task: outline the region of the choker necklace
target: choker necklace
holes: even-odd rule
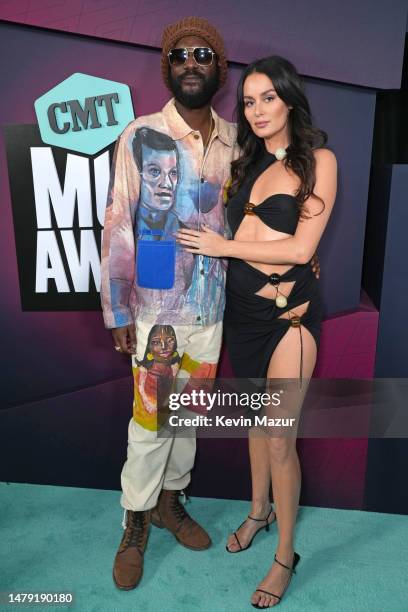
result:
[[[287,149],[286,149],[282,147],[278,147],[275,152],[271,152],[266,149],[267,154],[272,155],[278,160],[280,161],[287,157]]]
[[[287,156],[287,152],[285,148],[277,148],[274,154],[277,160],[281,161],[282,160]]]

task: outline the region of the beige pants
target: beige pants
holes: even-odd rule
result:
[[[190,483],[190,473],[194,463],[196,447],[195,430],[183,431],[181,436],[166,437],[157,435],[158,402],[163,401],[159,396],[159,389],[166,388],[167,381],[182,380],[187,384],[195,379],[205,380],[215,378],[221,344],[222,330],[222,322],[209,326],[174,326],[137,322],[136,326],[137,346],[136,355],[132,357],[132,366],[134,381],[133,417],[129,424],[127,458],[121,474],[122,493],[121,504],[125,509],[137,511],[151,509],[156,505],[158,497],[162,489],[173,490],[182,490]]]

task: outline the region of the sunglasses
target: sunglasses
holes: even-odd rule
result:
[[[190,52],[192,54],[195,61],[198,65],[205,66],[209,66],[212,64],[215,53],[211,48],[207,47],[186,47],[182,48],[175,48],[171,49],[168,53],[169,64],[173,66],[179,66],[184,65],[187,61]]]

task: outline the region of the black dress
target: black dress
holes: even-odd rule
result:
[[[307,327],[319,347],[322,308],[317,280],[309,263],[295,265],[283,274],[267,275],[241,259],[230,259],[227,272],[226,295],[226,307],[224,321],[225,339],[234,375],[239,378],[265,378],[272,354],[290,326],[298,327],[299,331],[299,376],[302,381],[303,349],[301,326]],[[267,198],[261,203],[255,206],[248,201],[255,181],[277,158],[267,151],[249,178],[244,181],[239,190],[227,203],[227,219],[234,238],[245,214],[256,214],[261,221],[271,228],[294,235],[299,218],[299,208],[297,198],[288,194],[276,194]],[[264,297],[255,294],[269,282],[279,290],[279,282],[296,281],[287,299],[287,305],[281,308],[277,306],[274,299]],[[310,302],[307,310],[301,317],[279,318],[283,314],[308,301]]]

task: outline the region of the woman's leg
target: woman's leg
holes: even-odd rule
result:
[[[260,519],[266,518],[271,508],[269,493],[271,478],[271,472],[269,456],[268,437],[260,428],[252,428],[249,432],[249,449],[251,469],[252,485],[252,501],[250,515],[255,518]],[[241,527],[237,529],[236,533],[242,548],[246,547],[259,529],[266,524],[248,519],[244,523]],[[227,542],[228,549],[233,552],[241,549],[235,536],[231,533]],[[275,518],[275,514],[273,511],[269,516],[268,523],[272,523]]]
[[[268,436],[267,442],[271,469],[273,496],[275,505],[279,537],[276,552],[276,556],[281,563],[291,567],[293,562],[294,546],[294,530],[299,501],[301,477],[299,461],[296,449],[296,442],[295,435],[289,435],[285,437],[278,437]],[[299,339],[299,328],[290,327],[271,357],[267,377],[273,379],[299,379],[300,344]],[[316,343],[309,331],[302,325],[303,355],[303,382],[302,389],[288,391],[283,398],[281,407],[273,410],[273,416],[289,416],[299,418],[302,404],[307,388],[307,384],[312,375],[316,360]],[[271,568],[258,588],[280,595],[284,590],[290,577],[289,571],[274,562]],[[252,602],[264,607],[270,607],[280,602],[277,598],[255,591],[252,597]]]

